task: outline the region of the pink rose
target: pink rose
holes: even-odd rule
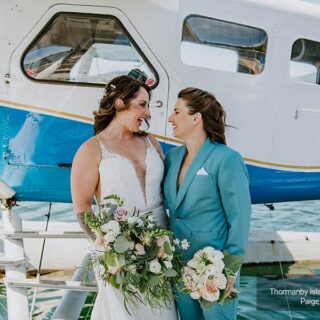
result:
[[[121,209],[121,207],[117,209],[114,212],[114,216],[115,220],[119,221],[123,221],[127,220],[128,216],[128,211],[127,209],[122,207]]]
[[[166,236],[161,236],[161,237],[157,239],[157,246],[161,248],[162,247],[163,247],[165,242],[169,242],[170,244],[170,239],[169,237],[165,235]]]

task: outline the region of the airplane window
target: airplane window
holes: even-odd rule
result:
[[[264,69],[267,44],[267,35],[265,31],[260,29],[234,23],[201,16],[191,15],[186,18],[184,22],[182,35],[181,54],[182,61],[187,64],[219,70],[244,73],[255,75],[261,73]]]
[[[301,82],[317,84],[320,84],[320,43],[318,42],[305,39],[297,39],[292,46],[291,59],[289,66],[289,76]]]
[[[127,74],[132,70],[137,68],[145,72],[148,77],[146,83],[153,87],[156,85],[157,79],[156,73],[150,64],[139,50],[119,21],[116,17],[62,13],[53,18],[31,45],[23,57],[23,69],[28,76],[36,80],[92,84],[104,84],[116,76]]]

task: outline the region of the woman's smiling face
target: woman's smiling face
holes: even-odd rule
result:
[[[168,120],[172,125],[173,127],[173,136],[182,140],[191,132],[194,127],[193,124],[194,115],[189,114],[189,109],[186,104],[187,103],[183,99],[179,98],[175,104],[173,113],[170,116]]]
[[[121,121],[129,131],[134,132],[138,132],[146,119],[150,118],[149,103],[149,96],[147,92],[144,88],[140,87],[140,88],[136,95],[129,103],[129,107],[119,113],[120,118],[121,116]]]

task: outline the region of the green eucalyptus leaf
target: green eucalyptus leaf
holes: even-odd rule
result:
[[[117,283],[116,279],[116,276],[114,275],[112,275],[110,279],[110,283],[113,287],[118,288],[121,286]]]
[[[170,277],[176,277],[178,274],[176,270],[172,269],[166,269],[168,270],[164,270],[163,273],[165,276]]]
[[[223,261],[225,265],[225,267],[231,275],[235,274],[240,268],[242,265],[244,261],[244,257],[242,256],[229,255],[228,251],[224,251],[224,256]]]
[[[114,254],[110,252],[106,252],[104,255],[104,261],[107,266],[115,267],[116,265],[115,256]]]
[[[125,256],[124,254],[119,254],[117,257],[119,264],[120,268],[121,267],[125,266],[126,263]]]
[[[160,280],[159,276],[151,276],[148,280],[147,282],[148,286],[152,287],[157,285],[160,284]]]
[[[120,285],[122,282],[122,278],[119,272],[116,274],[116,283]]]
[[[123,236],[119,236],[115,241],[114,246],[114,250],[118,253],[123,253],[129,249],[130,248],[130,244],[128,240]]]
[[[164,243],[164,250],[166,254],[171,256],[172,254],[172,250],[169,242],[167,241],[165,242]]]
[[[147,253],[148,258],[153,259],[157,256],[158,250],[158,248],[156,244],[155,244],[151,246],[147,246],[145,247],[146,255]]]

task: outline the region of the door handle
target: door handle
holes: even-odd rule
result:
[[[158,100],[153,104],[152,105],[152,106],[157,108],[161,108],[163,105],[162,101]]]

